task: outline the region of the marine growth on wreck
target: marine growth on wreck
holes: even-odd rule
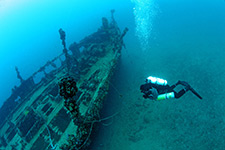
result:
[[[21,85],[12,89],[12,94],[5,102],[0,110],[0,148],[5,149],[21,149],[38,150],[51,149],[78,150],[87,149],[91,141],[90,136],[97,123],[115,116],[116,114],[102,119],[99,113],[103,105],[104,98],[107,94],[109,86],[109,81],[116,66],[117,62],[120,57],[122,48],[124,45],[123,39],[129,29],[126,28],[121,32],[114,18],[114,10],[112,9],[110,21],[104,17],[102,19],[102,26],[94,33],[77,42],[72,43],[67,47],[65,40],[66,38],[66,32],[59,28],[60,39],[62,40],[63,52],[53,59],[48,61],[45,65],[35,72],[27,80],[21,77],[18,67],[16,67],[17,78],[21,81]],[[34,78],[41,73],[45,74],[39,83],[35,83]],[[50,66],[54,68],[51,72],[47,73],[46,68]],[[60,65],[56,65],[59,61]]]

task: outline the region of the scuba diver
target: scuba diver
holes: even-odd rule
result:
[[[168,85],[166,80],[159,78],[151,76],[150,76],[146,79],[146,83],[140,86],[140,89],[142,93],[144,93],[143,97],[146,99],[148,98],[152,100],[160,100],[176,98],[176,99],[181,97],[182,96],[188,91],[190,91],[194,94],[200,99],[202,99],[202,98],[188,83],[184,81],[180,81],[180,80],[175,84],[171,86]],[[178,92],[174,91],[174,89],[177,85],[181,85],[185,87],[184,88]]]

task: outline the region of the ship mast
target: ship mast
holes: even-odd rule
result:
[[[21,84],[24,80],[21,76],[17,66],[15,68],[17,74],[17,78],[20,80]]]
[[[65,55],[65,60],[66,58],[65,62],[66,60],[67,70],[68,70],[67,74],[69,74],[70,70],[70,66],[71,68],[70,63],[68,51],[66,47],[65,37],[66,37],[65,31],[64,31],[60,28],[59,30],[60,38],[62,41],[63,48],[63,52]]]

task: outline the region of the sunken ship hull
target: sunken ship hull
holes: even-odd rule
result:
[[[17,76],[21,81],[21,85],[13,88],[12,94],[4,103],[0,110],[0,149],[42,150],[52,149],[79,150],[88,149],[91,140],[90,136],[94,127],[96,122],[100,122],[101,118],[99,113],[103,106],[103,102],[109,88],[110,79],[116,66],[117,62],[120,57],[123,44],[123,38],[127,31],[127,27],[122,33],[119,29],[113,17],[113,10],[110,24],[106,18],[102,18],[102,26],[94,33],[84,38],[78,43],[75,42],[69,46],[69,50],[66,49],[65,39],[62,39],[64,47],[63,53],[47,63],[31,76],[27,80],[23,80],[16,68]],[[59,82],[69,77],[74,82],[76,82],[76,93],[69,98],[62,95]],[[35,83],[33,78],[42,72],[45,76],[40,82]],[[54,68],[51,72],[47,73],[45,69],[50,66]],[[58,67],[56,64],[57,61],[61,63]]]

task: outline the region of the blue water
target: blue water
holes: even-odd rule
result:
[[[111,85],[105,108],[102,113],[103,118],[117,111],[122,111],[114,120],[113,124],[107,127],[101,126],[99,133],[95,135],[95,140],[92,148],[98,150],[150,150],[184,150],[188,149],[193,150],[223,150],[225,146],[225,108],[224,95],[225,73],[225,2],[221,0],[204,0],[188,1],[172,0],[168,1],[158,0],[141,1],[135,0],[107,0],[97,1],[85,0],[75,1],[48,1],[40,0],[36,2],[23,1],[15,3],[6,3],[7,0],[1,0],[0,5],[0,67],[1,71],[0,78],[0,95],[1,103],[10,95],[12,86],[20,84],[13,67],[18,66],[22,77],[27,78],[48,60],[61,53],[62,49],[58,33],[58,28],[63,28],[67,34],[66,39],[68,44],[78,40],[95,31],[100,25],[102,16],[110,17],[109,9],[116,9],[115,18],[122,29],[127,26],[130,30],[124,39],[127,49],[123,49],[121,59],[117,71],[113,78],[113,88]],[[138,88],[149,75],[157,76],[168,80],[169,85],[175,83],[180,79],[189,82],[203,97],[202,102],[190,92],[178,100],[172,100],[157,102],[144,100]],[[123,95],[122,99],[115,90],[115,88]],[[138,8],[141,8],[139,13],[135,12]],[[140,24],[138,18],[145,22]]]
[[[6,98],[8,98],[14,85],[19,85],[20,83],[16,77],[15,66],[19,68],[21,75],[24,79],[28,78],[32,73],[39,69],[40,66],[45,64],[48,60],[53,58],[62,52],[62,48],[58,32],[59,28],[63,28],[67,32],[66,39],[67,43],[77,42],[89,34],[95,32],[101,24],[101,19],[103,16],[110,17],[110,11],[113,7],[117,9],[116,17],[118,22],[120,22],[122,28],[128,25],[124,18],[128,19],[132,19],[132,7],[129,0],[121,2],[119,0],[113,1],[108,0],[104,1],[98,0],[94,2],[90,0],[74,1],[70,0],[66,2],[61,0],[57,1],[49,0],[47,2],[43,0],[35,1],[22,0],[18,2],[14,0],[0,0],[0,33],[1,37],[0,44],[0,67],[1,71],[0,78],[0,106]],[[125,12],[124,8],[125,4],[129,8]],[[117,17],[122,15],[125,17]]]

